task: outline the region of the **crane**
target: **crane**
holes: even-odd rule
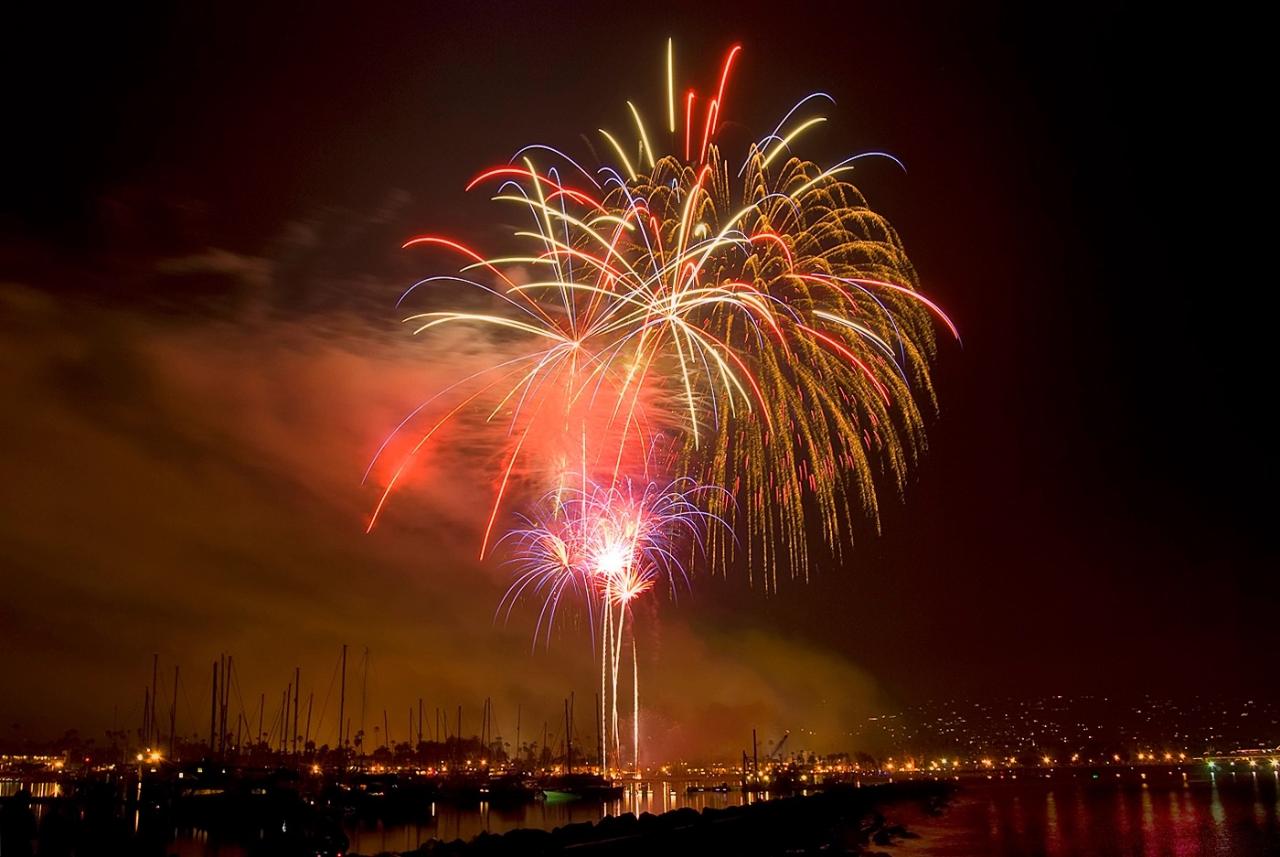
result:
[[[766,757],[766,761],[781,760],[780,754],[789,737],[790,732],[787,730],[782,737],[776,744]]]

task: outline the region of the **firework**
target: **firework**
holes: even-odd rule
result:
[[[924,448],[923,411],[936,406],[930,376],[937,322],[959,334],[938,306],[919,292],[915,272],[890,224],[870,208],[848,176],[864,158],[893,156],[869,151],[824,168],[792,154],[802,135],[826,121],[812,110],[832,98],[819,92],[801,99],[772,131],[730,158],[716,138],[738,47],[731,48],[709,97],[690,89],[677,96],[673,44],[667,43],[666,127],[651,135],[638,107],[627,101],[635,143],[602,128],[599,134],[618,159],[591,172],[564,152],[541,144],[522,149],[507,163],[481,172],[466,187],[492,189],[494,201],[524,208],[531,225],[513,235],[527,249],[491,257],[444,236],[420,235],[404,245],[461,258],[460,269],[414,283],[401,302],[423,287],[459,283],[485,293],[496,310],[440,309],[407,316],[416,334],[460,325],[487,330],[491,359],[411,413],[376,453],[370,472],[388,449],[406,448],[389,473],[368,527],[421,450],[460,423],[484,429],[501,455],[480,551],[485,556],[504,505],[541,496],[500,541],[510,550],[514,580],[497,609],[508,617],[520,601],[539,604],[534,639],[547,638],[566,603],[585,612],[601,666],[601,769],[620,757],[619,680],[627,631],[631,635],[634,763],[639,766],[639,695],[634,603],[659,587],[673,595],[689,581],[684,555],[724,568],[739,551],[772,589],[782,568],[808,577],[812,531],[838,556],[857,516],[879,521],[878,484],[901,490],[910,467]]]
[[[639,484],[625,478],[607,485],[592,484],[585,490],[557,490],[544,497],[535,515],[522,517],[522,524],[505,535],[512,554],[513,582],[497,608],[509,618],[518,601],[532,600],[540,604],[534,639],[550,634],[561,606],[568,600],[584,607],[594,634],[600,638],[602,767],[607,767],[609,747],[619,747],[618,686],[628,618],[637,599],[663,584],[671,598],[690,583],[684,556],[697,557],[704,548],[707,531],[725,525],[723,520],[703,509],[720,490],[684,477],[665,483],[651,481]],[[637,644],[632,620],[634,760],[639,756],[638,718],[639,704]]]
[[[527,209],[532,226],[515,234],[529,250],[492,258],[438,235],[416,236],[405,247],[434,248],[461,256],[459,273],[421,281],[459,280],[494,295],[504,309],[489,314],[446,309],[408,316],[417,333],[460,324],[486,327],[511,341],[513,352],[485,367],[452,393],[459,403],[441,422],[470,407],[501,427],[505,450],[481,550],[483,556],[514,476],[531,487],[611,484],[632,475],[653,443],[666,438],[678,452],[674,470],[727,490],[712,499],[709,511],[733,523],[738,540],[712,534],[713,561],[724,566],[740,544],[750,569],[763,569],[767,586],[776,586],[780,568],[807,575],[811,563],[807,524],[814,521],[824,543],[838,553],[858,515],[878,520],[878,481],[900,490],[908,470],[923,448],[922,409],[935,405],[929,370],[934,352],[934,319],[956,330],[939,308],[919,292],[915,273],[892,226],[872,210],[847,177],[863,158],[891,156],[866,152],[825,169],[791,154],[802,135],[825,120],[806,112],[831,98],[820,93],[802,99],[773,130],[732,161],[722,152],[716,136],[738,47],[729,52],[710,98],[691,90],[676,97],[673,48],[667,45],[666,133],[650,134],[638,108],[627,102],[636,137],[633,149],[608,130],[599,132],[618,160],[592,173],[564,153],[543,145],[524,148],[508,164],[481,172],[467,187],[493,187],[495,200]],[[390,480],[378,510],[416,449]],[[439,422],[423,430],[419,447],[439,429]],[[583,582],[568,574],[561,585],[579,587]],[[516,281],[516,265],[534,275]]]

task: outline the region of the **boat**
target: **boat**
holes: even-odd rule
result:
[[[481,797],[493,804],[516,804],[525,802],[533,799],[537,791],[523,774],[516,772],[490,776],[488,783],[481,787]]]
[[[558,775],[545,780],[542,785],[543,798],[549,802],[560,802],[572,800],[604,800],[620,798],[623,794],[624,788],[613,781],[597,774],[587,773]]]

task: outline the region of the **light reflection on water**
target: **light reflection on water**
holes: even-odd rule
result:
[[[944,815],[932,819],[906,807],[894,807],[887,814],[921,836],[892,849],[899,857],[967,857],[981,854],[996,857],[1132,857],[1212,857],[1280,854],[1280,775],[1271,772],[1228,774],[1202,779],[1159,778],[1141,783],[1065,775],[1043,780],[966,781]],[[629,787],[622,798],[611,801],[539,801],[508,807],[480,804],[465,808],[436,802],[418,822],[391,824],[349,822],[350,851],[366,854],[414,850],[432,838],[468,840],[483,832],[500,833],[522,827],[553,828],[628,812],[656,814],[682,808],[726,807],[751,801],[739,791],[687,793],[685,783],[653,782],[646,788]],[[235,845],[220,844],[201,831],[188,831],[166,849],[183,857],[242,857],[244,851]],[[25,784],[37,798],[58,795],[56,783],[0,783],[0,795],[9,795]]]
[[[0,798],[12,797],[20,790],[25,788],[30,792],[32,797],[39,799],[56,797],[61,795],[61,785],[56,782],[38,782],[15,780],[0,780]]]
[[[536,801],[510,806],[495,806],[485,802],[469,806],[459,806],[438,802],[430,804],[424,818],[406,823],[361,822],[353,820],[345,826],[350,851],[363,854],[414,850],[433,838],[449,841],[460,839],[467,841],[482,833],[501,833],[520,828],[539,828],[548,830],[574,823],[599,821],[603,816],[646,812],[657,814],[685,807],[700,811],[705,807],[720,808],[748,803],[758,798],[735,789],[725,792],[687,792],[688,783],[653,781],[640,788],[629,784],[621,798],[608,801],[571,800],[567,801]],[[244,850],[236,845],[217,842],[202,831],[196,830],[181,834],[168,850],[180,857],[242,857]]]
[[[14,796],[22,789],[26,789],[37,802],[32,807],[33,814],[38,821],[43,818],[45,806],[38,800],[62,796],[62,786],[56,782],[2,779],[0,783],[0,798],[8,798]]]
[[[1187,781],[1175,777],[1138,783],[1065,776],[1047,780],[966,782],[941,818],[903,817],[908,828],[922,837],[892,850],[903,857],[968,857],[975,854],[996,857],[1133,857],[1245,857],[1280,854],[1280,778],[1275,773],[1224,775]]]
[[[352,852],[375,853],[388,850],[412,850],[431,838],[469,840],[483,832],[500,833],[519,828],[551,829],[573,823],[598,821],[602,816],[646,812],[657,814],[685,807],[701,810],[706,807],[721,808],[750,802],[753,797],[736,790],[725,792],[687,792],[685,783],[651,782],[643,790],[629,786],[622,797],[611,801],[540,801],[504,807],[481,804],[469,807],[438,803],[432,806],[432,817],[415,823],[387,825],[380,823],[349,825],[346,830]]]

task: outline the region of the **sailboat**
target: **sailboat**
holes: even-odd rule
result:
[[[549,802],[560,802],[574,800],[606,800],[620,798],[623,794],[623,787],[607,777],[591,772],[573,772],[572,722],[570,708],[570,701],[565,699],[565,732],[566,738],[565,773],[548,777],[542,782],[542,796]]]

